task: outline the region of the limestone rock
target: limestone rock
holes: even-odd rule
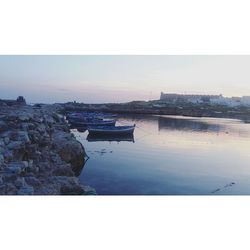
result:
[[[84,165],[84,159],[86,154],[84,149],[81,143],[76,140],[70,140],[68,134],[67,134],[63,132],[58,132],[53,135],[53,144],[55,148],[56,151],[65,162],[70,163],[71,163],[72,167],[79,168]]]
[[[5,171],[11,173],[15,174],[19,174],[25,171],[28,167],[28,163],[25,161],[21,161],[23,162],[14,162],[8,163],[7,168],[6,166]]]
[[[7,147],[7,148],[11,150],[15,150],[23,148],[25,146],[23,142],[21,141],[13,141],[9,143]]]
[[[74,173],[70,166],[65,166],[57,168],[53,171],[53,175],[58,176],[74,176]]]
[[[29,177],[25,177],[25,180],[27,184],[33,186],[33,187],[37,187],[41,185],[41,183],[38,178],[31,176],[27,176]]]
[[[33,195],[34,193],[34,188],[31,186],[27,185],[25,186],[20,188],[17,192],[18,195]]]
[[[7,144],[10,142],[10,138],[8,137],[4,137],[4,141],[5,145],[9,145]]]
[[[69,126],[62,115],[57,112],[62,109],[61,105],[42,105],[38,106],[20,105],[15,105],[11,106],[7,106],[1,106],[0,113],[0,194],[16,194],[21,195],[44,194],[50,195],[61,194],[80,194],[95,193],[86,187],[81,185],[74,171],[75,168],[81,169],[84,164],[85,151],[83,147],[70,132]]]

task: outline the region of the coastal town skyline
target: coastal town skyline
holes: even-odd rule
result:
[[[1,98],[6,99],[13,99],[20,95],[24,96],[29,103],[40,102],[48,103],[74,101],[90,103],[123,102],[138,100],[154,100],[159,99],[160,92],[183,94],[217,95],[221,94],[226,97],[238,97],[250,95],[250,76],[248,72],[248,65],[250,65],[250,56],[135,56],[45,56],[0,56],[0,86]]]

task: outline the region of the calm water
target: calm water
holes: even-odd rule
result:
[[[88,132],[81,132],[73,130],[78,140],[82,142],[90,158],[86,163],[80,175],[81,183],[95,188],[98,194],[148,194],[156,195],[171,194],[175,195],[200,194],[210,195],[231,194],[250,194],[250,125],[237,120],[226,119],[159,116],[144,116],[137,115],[118,118],[118,124],[132,124],[136,123],[137,127],[133,138],[125,138],[129,141],[95,141],[96,138],[87,138]]]

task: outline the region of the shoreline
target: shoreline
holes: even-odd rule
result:
[[[158,101],[152,101],[148,102],[135,102],[115,104],[95,104],[73,103],[67,103],[61,104],[63,107],[65,113],[69,112],[86,111],[92,111],[113,113],[120,114],[131,114],[154,115],[168,115],[188,117],[207,118],[220,118],[237,119],[242,121],[246,123],[250,123],[250,107],[241,106],[233,107],[224,106],[220,105],[200,104],[189,104],[183,103],[172,105],[174,104],[165,104],[165,106],[160,108],[154,106],[160,105]]]

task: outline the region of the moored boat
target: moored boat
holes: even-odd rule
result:
[[[66,116],[67,119],[70,120],[79,120],[92,119],[100,119],[100,120],[109,118],[113,118],[117,117],[117,115],[109,113],[95,112],[74,112],[72,113],[68,113]]]
[[[135,125],[131,126],[100,126],[96,127],[94,126],[92,127],[88,127],[88,130],[89,134],[102,135],[124,135],[133,134],[133,133],[135,129]]]
[[[75,121],[71,123],[78,126],[90,127],[88,126],[94,126],[96,127],[103,126],[101,127],[106,126],[115,126],[116,120],[98,120],[88,119],[90,120],[80,121]]]

